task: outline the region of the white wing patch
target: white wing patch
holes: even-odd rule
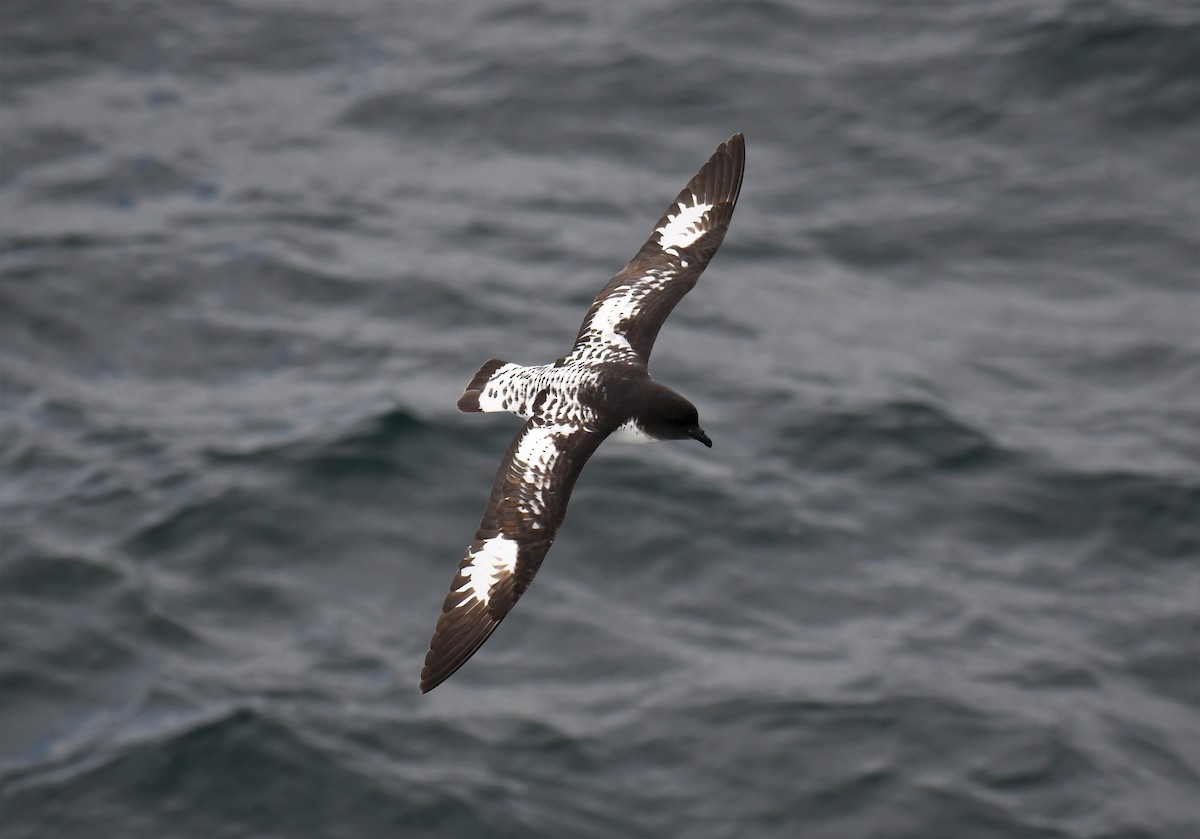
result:
[[[478,551],[468,551],[471,563],[461,569],[461,573],[467,580],[455,590],[459,592],[470,591],[475,599],[485,604],[489,603],[491,587],[503,576],[512,574],[516,566],[518,551],[518,543],[501,534],[484,541]]]
[[[555,424],[546,426],[532,426],[521,438],[514,456],[514,469],[521,469],[521,481],[532,490],[518,505],[518,512],[533,519],[529,526],[535,530],[543,529],[539,519],[545,511],[545,490],[554,483],[553,466],[562,452],[562,445],[567,438],[581,429],[577,424]]]
[[[666,225],[657,229],[660,247],[665,251],[672,252],[679,248],[685,248],[691,245],[708,229],[701,224],[705,216],[712,208],[713,204],[705,203],[689,206],[680,202],[676,204],[678,212],[670,216]]]
[[[613,360],[636,360],[637,356],[628,339],[619,329],[624,324],[638,316],[641,307],[647,297],[663,288],[674,277],[673,273],[650,270],[645,275],[628,285],[614,289],[599,305],[592,316],[586,333],[582,338],[582,343],[571,352],[571,359],[604,361]]]
[[[588,327],[569,357],[573,360],[598,361],[638,361],[638,356],[623,331],[628,322],[637,318],[646,298],[657,293],[679,275],[673,267],[650,268],[644,275],[618,286],[602,298],[588,321]],[[689,268],[689,262],[681,257],[678,249],[689,247],[707,232],[706,216],[715,206],[708,202],[692,206],[681,200],[674,205],[676,209],[664,225],[655,229],[660,248],[677,259],[680,268]]]
[[[625,336],[617,331],[618,326],[632,317],[636,313],[641,296],[633,294],[634,287],[620,289],[607,297],[597,310],[591,322],[591,333],[588,337],[606,345],[613,345],[632,352],[632,348]]]

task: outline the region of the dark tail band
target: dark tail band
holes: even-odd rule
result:
[[[493,358],[484,363],[468,384],[466,389],[457,402],[458,409],[463,412],[480,412],[479,397],[487,382],[500,367],[508,363],[502,359]]]

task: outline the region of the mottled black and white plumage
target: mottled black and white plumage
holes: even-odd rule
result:
[[[671,204],[634,258],[604,287],[590,307],[570,353],[550,365],[526,367],[493,359],[483,365],[457,402],[461,411],[509,411],[527,420],[507,450],[493,484],[491,495],[475,538],[462,559],[442,609],[421,676],[420,689],[426,693],[449,677],[478,650],[529,586],[562,523],[572,489],[583,466],[602,441],[615,432],[641,440],[695,439],[711,447],[711,441],[699,426],[697,409],[685,398],[650,378],[647,366],[655,338],[674,306],[694,285],[723,240],[738,197],[744,169],[744,140],[740,132],[721,145]]]

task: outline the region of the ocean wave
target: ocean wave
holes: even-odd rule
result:
[[[1190,560],[1200,554],[1200,484],[1167,475],[1076,471],[1031,460],[1026,466],[1009,474],[1004,482],[992,486],[990,493],[978,496],[972,515],[977,536],[1002,542],[1046,540],[1087,546],[1086,554],[1098,562],[1123,566]]]
[[[101,172],[81,176],[61,175],[53,181],[32,188],[28,191],[32,199],[52,203],[91,201],[112,205],[124,209],[132,209],[139,201],[162,198],[176,194],[185,194],[200,198],[209,198],[216,194],[216,186],[207,180],[202,170],[196,169],[190,172],[186,164],[167,161],[152,155],[143,155],[132,158],[112,160],[104,165]]]
[[[411,473],[411,454],[430,439],[435,427],[403,409],[396,408],[363,419],[329,439],[311,442],[293,449],[288,455],[291,465],[298,470],[302,479],[319,481],[346,478],[384,477]]]
[[[775,452],[794,465],[817,472],[848,473],[867,471],[880,478],[895,479],[913,478],[923,473],[981,469],[994,465],[1008,454],[996,441],[936,405],[913,401],[893,401],[855,408],[828,408],[799,420],[793,419],[779,429],[778,439],[786,442],[786,448]]]
[[[6,597],[16,595],[65,600],[86,599],[126,579],[125,573],[104,560],[77,555],[46,556],[42,555],[16,555],[0,567],[0,586]]]
[[[244,3],[204,3],[200,17],[150,2],[132,3],[118,10],[103,2],[68,2],[15,3],[9,11],[12,21],[29,22],[6,33],[5,72],[7,82],[27,86],[108,70],[148,77],[169,74],[191,77],[223,78],[239,71],[275,72],[304,71],[351,59],[368,40],[358,32],[353,16],[301,8],[287,9]],[[55,20],[53,28],[37,26],[38,20]],[[273,49],[262,49],[263,39],[270,39]]]
[[[1029,28],[1011,33],[1008,39],[1016,47],[1019,60],[1013,75],[1031,90],[1048,97],[1089,96],[1110,121],[1134,127],[1176,127],[1195,122],[1200,111],[1200,47],[1200,22],[1193,13],[1174,14],[1153,7],[1111,4],[1069,4],[1056,17],[1045,16]]]
[[[23,177],[39,168],[97,150],[97,144],[84,132],[47,125],[28,128],[3,140],[3,152],[0,156],[0,184],[6,185],[19,175]]]
[[[318,823],[328,826],[331,835],[344,835],[348,825],[374,824],[381,808],[395,818],[397,804],[371,775],[355,770],[342,759],[338,751],[308,737],[282,717],[246,708],[232,708],[217,716],[188,723],[181,728],[168,722],[165,729],[105,748],[75,771],[67,767],[25,778],[16,789],[3,795],[8,825],[35,824],[56,836],[93,836],[100,832],[132,837],[157,836],[175,832],[171,827],[181,817],[186,818],[186,835],[244,835],[277,836],[306,834]],[[323,801],[323,813],[292,805],[299,801]]]

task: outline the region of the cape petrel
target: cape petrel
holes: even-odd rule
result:
[[[510,411],[527,420],[508,448],[494,480],[490,498],[473,541],[460,562],[437,624],[421,675],[422,694],[444,682],[480,648],[526,590],[547,553],[564,518],[572,489],[587,459],[610,434],[644,440],[696,440],[711,448],[712,442],[699,425],[697,410],[690,401],[650,377],[647,367],[655,338],[674,306],[694,286],[724,238],[740,191],[744,168],[744,139],[740,132],[721,145],[670,205],[639,252],[600,292],[589,309],[571,351],[552,364],[526,367],[492,358],[474,375],[457,404],[461,412]]]

